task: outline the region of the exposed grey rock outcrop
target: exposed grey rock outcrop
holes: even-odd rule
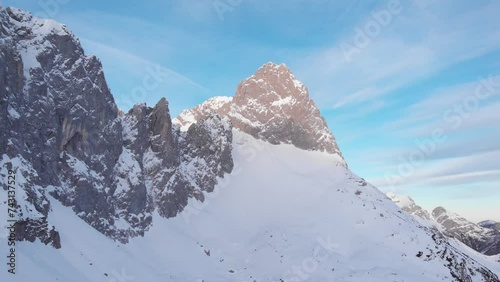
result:
[[[96,229],[111,238],[125,242],[132,236],[142,236],[151,224],[153,210],[157,209],[162,216],[173,217],[182,211],[191,196],[203,201],[203,192],[213,191],[218,179],[231,171],[233,166],[231,154],[232,131],[230,123],[218,116],[208,116],[185,133],[172,125],[167,101],[163,98],[153,109],[139,104],[127,114],[120,115],[106,82],[100,61],[95,57],[86,55],[74,35],[64,26],[53,21],[33,18],[31,14],[14,8],[0,9],[0,129],[3,133],[0,137],[0,164],[12,166],[24,180],[18,183],[23,193],[18,198],[18,240],[34,241],[37,237],[45,243],[60,247],[59,236],[50,224],[50,194],[65,205],[71,207],[76,214]]]
[[[495,282],[500,281],[497,275],[483,266],[478,264],[470,257],[449,243],[446,237],[440,232],[436,228],[426,229],[432,234],[432,238],[436,244],[435,248],[429,248],[419,256],[424,261],[439,259],[447,263],[445,265],[450,271],[453,281],[461,282],[466,281],[475,281],[474,278],[478,276],[482,278],[482,281]]]
[[[416,204],[413,199],[407,196],[399,196],[392,193],[387,193],[387,196],[402,209],[412,215],[433,222],[444,228],[444,234],[449,237],[455,238],[476,251],[489,255],[495,255],[500,253],[500,234],[497,230],[485,228],[479,225],[473,223],[453,213],[451,213],[442,207],[438,207],[432,211],[432,215],[424,209]]]
[[[233,98],[225,97],[212,98],[194,109],[184,111],[173,122],[182,128],[186,128],[191,124],[211,113],[215,112],[230,119],[234,127],[259,139],[264,140],[272,144],[291,144],[301,149],[316,151],[323,151],[342,156],[334,137],[313,100],[309,98],[308,90],[291,72],[285,64],[277,65],[270,62],[258,69],[256,73],[240,83]]]
[[[484,228],[467,220],[466,219],[448,211],[442,207],[439,207],[433,210],[432,215],[437,222],[445,228],[445,234],[448,236],[453,237],[479,252],[489,255],[495,255],[500,253],[500,233],[496,230]]]
[[[479,221],[478,225],[485,228],[490,229],[494,229],[500,231],[500,222],[496,222],[492,220],[488,220],[480,222]]]
[[[232,131],[230,123],[217,115],[208,116],[196,124],[192,124],[187,132],[182,132],[172,124],[166,100],[162,98],[154,108],[149,108],[142,104],[136,105],[124,118],[124,139],[126,150],[138,157],[136,171],[130,170],[124,171],[123,175],[133,175],[137,173],[137,178],[144,178],[145,183],[151,183],[153,200],[152,204],[157,207],[160,214],[166,217],[173,217],[185,207],[189,198],[194,197],[199,200],[204,201],[203,192],[211,192],[214,188],[218,178],[232,171],[233,163],[231,152],[232,138]],[[130,202],[124,198],[125,203]],[[144,173],[138,173],[141,169]]]
[[[57,249],[61,249],[61,242],[59,232],[54,229],[56,228],[49,229],[47,221],[43,218],[35,220],[29,218],[25,220],[20,220],[15,223],[16,240],[21,241],[25,241],[34,242],[38,239],[45,244],[53,247]]]

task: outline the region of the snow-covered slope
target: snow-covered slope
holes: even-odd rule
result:
[[[414,200],[408,196],[399,196],[393,193],[387,193],[386,195],[395,203],[402,209],[412,215],[416,216],[425,220],[431,220],[431,217],[428,211],[427,211],[420,206],[416,204]]]
[[[153,228],[142,238],[134,238],[126,245],[116,243],[94,230],[67,208],[54,201],[51,219],[52,224],[65,227],[61,232],[62,249],[55,250],[38,243],[32,244],[24,243],[19,246],[19,261],[23,263],[14,281],[242,281],[455,281],[452,275],[462,275],[472,270],[476,274],[466,281],[498,281],[482,265],[494,269],[494,262],[454,243],[449,243],[436,232],[419,225],[413,218],[402,211],[374,187],[366,184],[342,165],[334,155],[304,151],[289,145],[272,146],[236,130],[234,144],[235,171],[225,177],[203,204],[192,200],[187,209],[175,218],[163,221],[156,213]],[[1,271],[0,280],[5,281],[9,276]],[[482,273],[491,277],[486,279]]]
[[[408,196],[401,196],[391,193],[387,193],[387,196],[402,209],[411,215],[415,216],[419,220],[424,220],[422,224],[428,224],[433,225],[443,231],[445,235],[458,240],[476,251],[489,255],[495,255],[500,253],[500,233],[495,228],[495,222],[487,221],[482,222],[483,225],[491,226],[489,228],[481,226],[481,223],[477,224],[471,222],[464,218],[441,207],[434,209],[431,216],[426,210],[416,204],[414,200]]]

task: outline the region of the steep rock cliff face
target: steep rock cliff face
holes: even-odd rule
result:
[[[496,230],[484,228],[463,218],[456,214],[449,212],[441,206],[433,210],[432,215],[437,222],[444,227],[446,235],[453,237],[479,252],[489,255],[495,255],[500,253],[500,232]]]
[[[100,63],[94,56],[85,56],[77,40],[65,27],[49,20],[34,19],[30,14],[13,8],[9,8],[0,11],[1,30],[0,59],[0,80],[2,131],[0,153],[3,159],[17,159],[19,172],[25,179],[20,185],[25,194],[21,196],[20,218],[44,222],[50,207],[46,192],[48,187],[65,187],[68,195],[72,195],[73,201],[64,196],[59,197],[65,204],[73,204],[76,213],[84,212],[86,221],[94,222],[96,228],[103,230],[103,225],[97,218],[109,219],[110,207],[105,200],[103,187],[110,187],[113,180],[111,164],[117,159],[121,152],[121,148],[114,145],[120,143],[121,129],[116,106],[106,84]],[[19,235],[20,239],[32,237],[28,223]],[[84,163],[87,174],[81,173],[76,166]]]
[[[232,170],[231,146],[232,134],[230,124],[218,116],[207,117],[182,134],[171,122],[167,101],[163,98],[153,109],[139,104],[125,116],[120,116],[105,79],[101,64],[95,56],[86,56],[78,40],[65,26],[52,21],[33,18],[31,14],[14,8],[0,9],[0,129],[3,133],[0,137],[0,162],[13,168],[19,176],[18,215],[19,216],[17,239],[33,241],[37,238],[60,247],[56,229],[47,223],[50,207],[49,193],[56,199],[69,206],[84,220],[98,230],[111,238],[126,242],[130,236],[143,235],[151,223],[151,213],[155,208],[165,217],[173,217],[185,207],[190,196],[203,200],[203,192],[212,190],[220,177]]]
[[[154,108],[149,108],[142,104],[137,105],[123,118],[125,150],[137,158],[137,169],[129,169],[122,172],[123,177],[144,178],[136,183],[145,184],[150,187],[154,206],[158,207],[160,214],[166,217],[176,216],[187,205],[187,201],[191,196],[203,202],[204,198],[203,192],[211,192],[217,182],[217,179],[232,171],[233,163],[231,154],[232,134],[232,128],[229,122],[217,115],[211,115],[190,126],[189,130],[182,132],[172,124],[166,99],[162,99]],[[126,186],[119,190],[130,191],[135,191]],[[123,202],[129,202],[125,198]]]
[[[216,97],[208,100],[196,108],[184,111],[173,122],[184,129],[201,118],[211,113],[217,113],[230,119],[234,127],[254,137],[268,142],[272,144],[291,144],[301,149],[313,151],[321,151],[342,156],[334,137],[313,100],[309,98],[308,90],[291,72],[284,64],[278,65],[270,62],[264,65],[254,74],[239,84],[234,97]]]

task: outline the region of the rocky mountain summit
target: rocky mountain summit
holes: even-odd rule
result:
[[[436,222],[445,228],[445,234],[455,238],[474,249],[487,255],[495,255],[500,253],[500,232],[492,229],[487,229],[475,224],[456,214],[449,212],[442,207],[438,207],[432,211],[432,215]]]
[[[201,118],[215,112],[222,116],[228,117],[236,129],[273,144],[291,144],[301,149],[315,151],[322,151],[342,156],[334,137],[315,103],[309,96],[307,88],[299,81],[295,77],[285,64],[277,64],[270,62],[258,68],[257,72],[239,84],[234,97],[215,97],[192,109],[184,111],[174,120],[174,124],[184,129]]]

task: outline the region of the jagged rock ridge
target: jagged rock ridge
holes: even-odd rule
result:
[[[449,212],[442,207],[438,207],[432,211],[433,218],[441,225],[445,228],[445,234],[455,238],[474,249],[487,255],[495,255],[500,253],[500,233],[496,230],[484,228],[465,219],[456,214]]]
[[[396,194],[390,193],[385,194],[395,203],[401,208],[405,211],[410,214],[426,220],[431,220],[431,216],[430,216],[429,212],[422,208],[421,206],[417,205],[413,199],[407,196],[397,196]]]
[[[0,137],[0,163],[11,165],[24,180],[20,182],[19,208],[18,239],[32,241],[36,238],[59,247],[57,232],[46,220],[50,210],[49,194],[74,210],[82,219],[107,236],[125,242],[132,236],[143,235],[151,223],[151,212],[156,209],[163,217],[173,217],[185,207],[190,196],[203,201],[203,192],[212,190],[220,177],[231,171],[233,166],[231,154],[232,134],[230,123],[217,115],[207,116],[184,132],[172,125],[167,103],[164,98],[153,108],[138,104],[126,115],[120,116],[105,79],[101,64],[95,56],[86,56],[78,40],[66,27],[53,21],[33,18],[30,13],[13,8],[0,9],[0,129],[3,133]]]
[[[486,228],[479,225],[481,224],[475,224],[460,216],[454,213],[449,212],[442,207],[435,208],[430,215],[428,211],[417,205],[413,199],[407,196],[399,196],[392,193],[387,193],[386,195],[403,210],[412,215],[421,218],[437,225],[443,229],[445,235],[452,238],[455,238],[478,252],[488,255],[493,255],[500,254],[500,232],[491,228]]]

